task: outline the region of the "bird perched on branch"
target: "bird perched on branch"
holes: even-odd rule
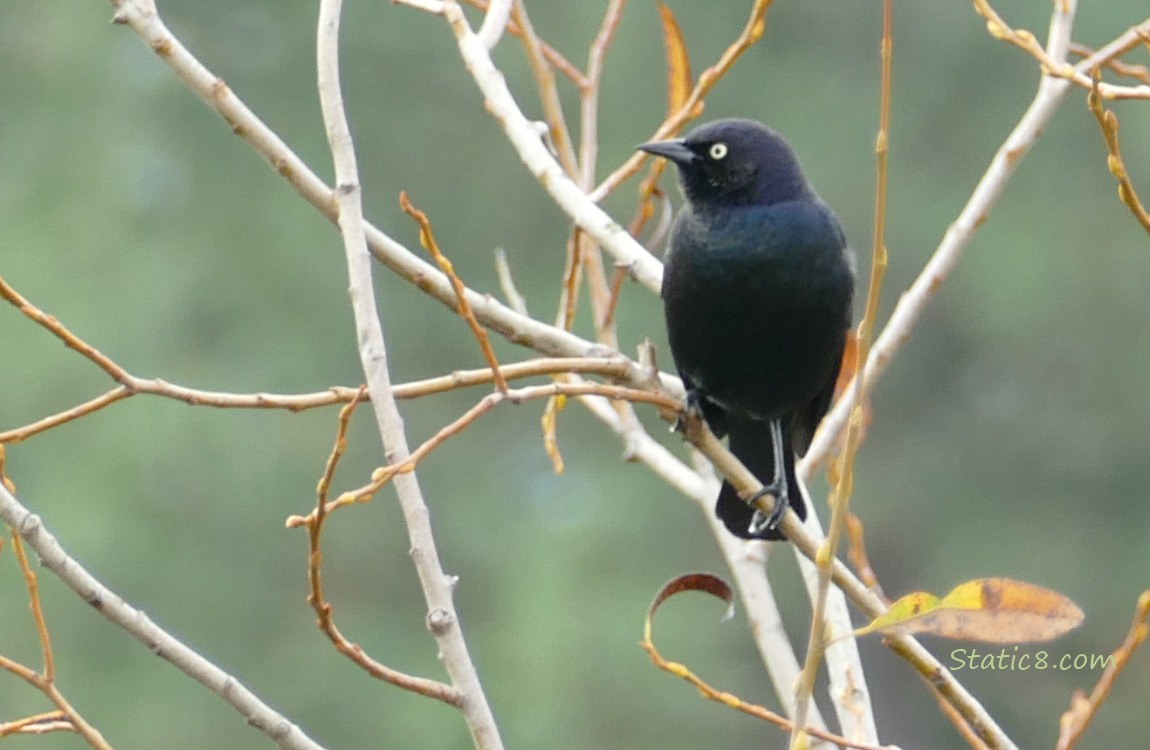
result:
[[[855,275],[854,262],[835,214],[816,194],[803,174],[793,150],[779,134],[751,120],[727,119],[705,124],[683,138],[643,144],[639,149],[674,161],[686,202],[675,220],[665,264],[662,295],[671,352],[687,392],[687,411],[701,414],[717,437],[729,436],[729,448],[765,486],[756,496],[744,499],[725,481],[715,511],[730,532],[746,539],[783,539],[778,527],[788,503],[803,520],[807,509],[794,470],[796,454],[804,454],[815,430],[829,406],[850,325]],[[757,511],[752,503],[766,493],[777,498],[769,515]]]

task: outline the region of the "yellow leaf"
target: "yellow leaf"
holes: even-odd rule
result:
[[[663,3],[658,3],[664,39],[667,72],[668,115],[680,110],[686,102],[693,87],[688,52],[679,26],[670,8]]]
[[[941,599],[927,592],[914,592],[895,601],[887,612],[856,632],[860,635],[877,631],[885,633],[927,633],[955,639],[1000,643],[1021,643],[1051,640],[1078,626],[1084,617],[1082,611],[1070,600],[1057,592],[1024,582],[1001,578],[987,578],[962,583]]]

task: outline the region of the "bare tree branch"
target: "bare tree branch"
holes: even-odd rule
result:
[[[393,461],[406,461],[410,455],[401,417],[392,390],[383,333],[372,282],[372,263],[366,242],[357,165],[339,83],[338,38],[342,0],[321,0],[317,36],[317,82],[322,112],[333,159],[337,186],[334,197],[338,208],[338,224],[345,246],[351,298],[361,362],[385,452]],[[482,750],[500,750],[504,745],[465,642],[452,597],[453,579],[445,573],[440,562],[424,498],[414,471],[396,477],[395,484],[411,544],[411,555],[428,607],[427,623],[439,647],[441,659],[461,699],[459,705],[476,747]]]
[[[940,244],[910,287],[902,294],[893,312],[872,346],[862,375],[865,388],[857,397],[865,399],[896,354],[900,351],[937,291],[956,265],[978,229],[984,224],[1016,169],[1071,89],[1071,83],[1065,79],[1043,74],[1034,98],[1012,131],[1001,145],[958,216],[948,229]],[[801,475],[809,476],[813,468],[827,458],[845,427],[856,397],[853,380],[824,418],[805,456],[797,468]],[[1068,50],[1075,2],[1070,2],[1068,13],[1062,13],[1058,2],[1051,23],[1047,47],[1053,59],[1064,60]],[[1111,53],[1100,51],[1098,57]]]
[[[20,535],[23,540],[35,551],[42,564],[98,612],[134,637],[154,653],[217,695],[236,710],[247,722],[284,750],[324,750],[286,717],[268,706],[236,679],[158,626],[143,612],[134,608],[92,576],[83,566],[65,552],[56,539],[44,526],[40,518],[32,513],[0,482],[0,518]]]

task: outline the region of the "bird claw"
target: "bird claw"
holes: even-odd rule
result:
[[[785,514],[788,503],[787,499],[786,486],[778,482],[774,482],[769,485],[765,486],[745,501],[756,510],[748,526],[748,533],[753,537],[759,537],[766,532],[777,529]],[[756,500],[770,494],[775,500],[769,513],[765,514],[757,508]]]

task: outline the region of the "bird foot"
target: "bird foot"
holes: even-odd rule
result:
[[[760,537],[763,533],[777,529],[785,514],[788,503],[787,496],[787,488],[784,482],[776,481],[764,487],[745,500],[755,510],[748,528],[748,533],[754,537]],[[756,500],[770,494],[774,498],[774,503],[769,513],[765,514],[756,507]]]
[[[696,389],[689,389],[685,395],[683,408],[671,428],[672,432],[687,434],[697,425],[704,420],[702,408],[702,394]]]

